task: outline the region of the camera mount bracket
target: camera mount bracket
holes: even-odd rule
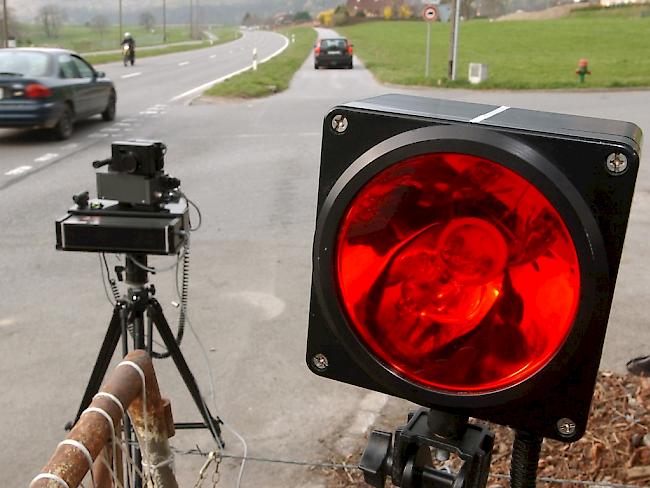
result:
[[[396,429],[392,446],[393,434],[373,429],[359,466],[363,472],[365,481],[373,487],[384,488],[386,477],[391,477],[393,485],[405,488],[484,488],[487,482],[495,434],[482,425],[469,424],[466,417],[439,411],[422,408],[409,414],[407,424]],[[433,449],[446,453],[455,453],[464,461],[458,473],[435,469],[433,465],[431,451]]]

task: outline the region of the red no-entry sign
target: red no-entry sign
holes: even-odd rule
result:
[[[435,5],[429,5],[425,6],[422,12],[422,16],[425,21],[430,21],[428,22],[435,21],[438,17],[438,13],[437,9]]]

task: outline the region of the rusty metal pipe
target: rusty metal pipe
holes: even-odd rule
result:
[[[123,359],[133,362],[144,372],[147,397],[147,433],[145,437],[142,396],[142,381],[138,372],[132,367],[125,365],[116,368],[100,390],[116,396],[133,418],[137,435],[145,447],[145,452],[150,455],[149,463],[152,467],[168,459],[171,455],[167,441],[169,420],[166,416],[171,412],[161,398],[152,362],[144,350],[134,350]],[[97,412],[88,412],[82,416],[66,438],[83,443],[94,461],[102,450],[112,439],[112,431],[107,419]],[[72,488],[76,488],[83,479],[89,468],[87,460],[81,452],[72,445],[60,445],[40,473],[53,473],[63,480]],[[122,411],[111,399],[104,397],[96,397],[89,406],[102,409],[110,416],[116,429],[120,426],[122,419]],[[177,488],[171,465],[154,470],[160,481],[156,486],[167,488]],[[32,484],[31,488],[60,488],[56,481],[41,478]]]

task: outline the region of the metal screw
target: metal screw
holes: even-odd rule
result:
[[[627,158],[624,154],[620,153],[612,153],[607,157],[606,164],[607,170],[614,175],[621,175],[626,171],[628,167],[628,163]]]
[[[348,120],[344,115],[338,114],[333,117],[331,123],[332,129],[338,133],[343,133],[347,130],[348,126]]]
[[[329,362],[327,358],[324,354],[320,353],[318,353],[312,357],[312,362],[316,368],[320,371],[324,371],[328,366]]]
[[[570,437],[574,435],[576,430],[576,425],[574,421],[568,418],[561,418],[556,425],[558,431],[562,436],[566,437]]]

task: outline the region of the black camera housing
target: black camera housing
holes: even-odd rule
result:
[[[162,142],[154,141],[135,140],[137,141],[117,142],[112,143],[112,157],[106,160],[93,162],[93,167],[98,168],[108,165],[108,172],[98,172],[96,176],[98,198],[112,200],[139,206],[153,206],[171,201],[170,193],[180,185],[180,181],[163,173],[166,146]]]
[[[73,251],[156,254],[171,255],[178,253],[186,239],[185,233],[189,228],[189,211],[186,199],[181,197],[179,180],[163,173],[166,146],[162,142],[138,140],[112,143],[112,158],[92,163],[95,169],[108,165],[108,172],[98,172],[96,176],[98,199],[90,200],[87,191],[72,198],[77,205],[68,210],[68,214],[56,221],[56,248],[60,250]]]
[[[400,397],[431,408],[483,419],[565,442],[573,442],[584,434],[607,325],[640,156],[641,130],[631,123],[476,104],[398,95],[386,95],[335,107],[325,118],[324,123],[315,238],[314,242],[312,287],[306,360],[310,369],[318,375]],[[562,347],[545,367],[519,384],[486,393],[440,391],[412,382],[377,358],[354,332],[338,295],[334,265],[337,233],[349,203],[363,186],[379,172],[402,160],[429,152],[458,152],[501,162],[533,183],[554,205],[569,227],[578,252],[582,283],[579,307],[570,333]],[[627,168],[616,175],[609,170],[606,163],[610,154],[623,154],[627,160]],[[576,427],[568,434],[558,427],[568,418]]]
[[[114,142],[112,145],[112,156],[109,165],[109,171],[125,173],[144,176],[150,178],[155,176],[164,169],[164,156],[166,151],[166,147],[161,141],[140,141],[136,140],[127,142]]]

